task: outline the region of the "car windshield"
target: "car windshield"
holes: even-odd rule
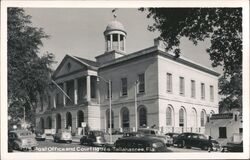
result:
[[[32,135],[31,132],[23,132],[19,133],[19,136],[23,137],[26,136],[31,136]]]

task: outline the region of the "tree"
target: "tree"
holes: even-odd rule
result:
[[[151,31],[159,30],[160,34],[160,38],[166,43],[166,50],[173,50],[177,58],[178,58],[181,52],[179,45],[180,45],[180,37],[186,37],[193,42],[194,45],[197,45],[199,41],[203,41],[208,38],[211,42],[211,46],[205,50],[209,53],[213,68],[214,67],[222,66],[223,70],[223,74],[219,80],[219,94],[223,96],[220,102],[219,101],[220,110],[229,110],[233,108],[242,108],[242,8],[148,8],[147,18],[153,18],[155,22],[147,28]],[[146,9],[142,8],[138,10],[144,11]]]
[[[7,22],[8,26],[7,47],[8,71],[8,113],[11,118],[9,125],[18,123],[25,113],[27,122],[34,122],[34,117],[36,106],[37,106],[38,98],[45,94],[49,86],[50,75],[52,71],[51,65],[54,61],[54,55],[51,53],[47,53],[39,56],[39,47],[43,46],[42,40],[50,37],[46,34],[45,34],[42,28],[37,28],[32,26],[31,16],[25,14],[24,10],[21,8],[8,8],[8,18]]]

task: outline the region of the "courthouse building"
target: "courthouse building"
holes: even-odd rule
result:
[[[48,96],[44,98],[47,102],[40,103],[36,115],[36,127],[42,129],[51,129],[56,132],[59,129],[70,128],[73,133],[80,134],[79,130],[82,130],[82,122],[86,122],[90,129],[94,129],[106,131],[110,127],[109,114],[109,86],[107,82],[111,80],[111,92],[112,120],[111,125],[116,130],[126,130],[135,128],[135,123],[137,122],[138,127],[154,127],[159,129],[163,132],[181,132],[185,131],[196,132],[204,132],[204,127],[208,116],[212,113],[218,113],[218,73],[206,67],[182,57],[177,58],[171,53],[165,51],[164,47],[160,41],[155,39],[151,47],[131,53],[126,53],[126,39],[127,33],[123,25],[119,21],[115,20],[108,24],[104,33],[105,43],[106,47],[104,53],[96,57],[96,61],[92,61],[84,58],[71,55],[66,55],[53,74],[52,78],[68,95],[64,94],[54,83],[54,88]]]

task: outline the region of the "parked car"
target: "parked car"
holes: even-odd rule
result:
[[[41,131],[35,131],[35,139],[38,141],[45,141],[46,140],[46,136],[45,133],[44,133]]]
[[[72,141],[72,135],[70,130],[59,130],[58,133],[57,133],[53,136],[54,138],[54,142],[62,142],[71,143]]]
[[[124,138],[125,137],[136,137],[134,136],[138,137],[143,136],[143,134],[136,132],[124,132],[122,137]]]
[[[220,148],[219,143],[213,139],[209,140],[205,135],[196,133],[190,133],[186,132],[181,134],[177,137],[176,137],[174,141],[174,145],[177,145],[179,147],[184,147],[189,148],[193,147],[200,148],[203,150],[208,150],[210,146],[213,151],[218,151]]]
[[[10,142],[9,140],[8,143],[8,152],[13,152],[13,147],[11,143]]]
[[[221,152],[243,152],[243,141],[242,141],[239,143],[228,142],[226,145],[222,146]]]
[[[152,136],[160,139],[165,143],[163,144],[167,144],[167,139],[165,135],[161,135],[157,129],[142,128],[140,128],[139,130],[138,128],[138,133],[143,135],[146,136]]]
[[[93,146],[93,145],[100,146],[104,146],[102,145],[106,144],[106,140],[104,136],[104,132],[96,130],[91,130],[93,131],[89,131],[87,134],[87,135],[81,137],[80,142],[80,144],[84,145],[88,145]]]
[[[10,131],[8,134],[8,145],[15,150],[27,150],[32,149],[33,151],[38,144],[34,136],[30,131],[24,130],[13,130],[15,131]]]
[[[173,145],[174,140],[177,136],[178,138],[179,133],[170,132],[165,134],[167,141],[167,145],[169,146]]]
[[[164,152],[168,151],[166,146],[163,141],[158,138],[154,137],[142,136],[144,137],[128,137],[119,139],[115,142],[114,146],[115,146],[113,150],[111,151],[120,152]]]

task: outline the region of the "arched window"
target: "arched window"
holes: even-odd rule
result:
[[[61,116],[62,115],[58,114],[56,116],[56,132],[58,132],[58,129],[61,129]]]
[[[144,106],[140,108],[139,111],[139,125],[140,127],[144,127],[147,126],[147,111],[145,107]]]
[[[185,111],[182,107],[179,111],[179,125],[180,127],[184,127],[185,125]]]
[[[72,127],[72,116],[70,112],[67,112],[66,115],[66,128],[69,129]]]
[[[110,128],[110,112],[109,108],[106,112],[106,116],[107,128]],[[114,114],[112,109],[111,116],[111,128],[114,128]]]
[[[205,125],[205,113],[202,109],[201,114],[201,127],[204,127]]]
[[[44,120],[41,116],[40,121],[40,129],[43,130],[44,128]]]
[[[123,108],[121,111],[122,124],[122,128],[129,128],[130,127],[129,116],[129,110],[127,108]]]
[[[169,105],[169,107],[167,107],[166,114],[166,124],[167,126],[171,126],[172,124],[172,109]]]
[[[197,113],[195,109],[196,108],[192,108],[191,119],[192,119],[191,124],[192,122],[192,127],[195,127],[196,129],[197,125]]]
[[[77,121],[78,127],[82,127],[81,123],[82,124],[83,121],[84,123],[84,115],[83,111],[78,111],[77,114]]]
[[[52,127],[52,120],[50,116],[48,116],[46,120],[46,127],[47,129],[51,129]]]

